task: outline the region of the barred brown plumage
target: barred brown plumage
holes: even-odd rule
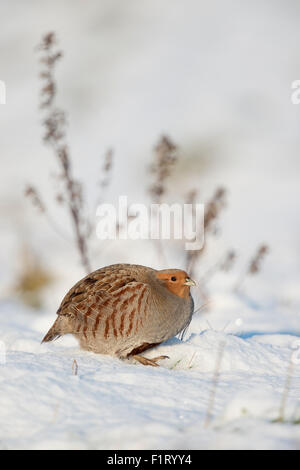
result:
[[[125,358],[131,356],[143,364],[157,366],[157,360],[166,357],[162,356],[150,360],[138,355],[142,352],[176,335],[185,328],[191,320],[194,308],[194,304],[190,292],[190,286],[196,285],[188,276],[186,272],[176,269],[157,270],[140,265],[122,264],[116,264],[99,269],[88,275],[73,286],[63,299],[57,313],[58,317],[44,338],[42,342],[51,341],[65,334],[72,334],[78,338],[82,349],[104,354],[114,355],[120,358]]]

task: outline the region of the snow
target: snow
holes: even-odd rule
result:
[[[189,9],[181,0],[133,0],[125,3],[121,0],[90,0],[88,7],[78,0],[2,2],[0,9],[4,21],[0,29],[1,79],[6,82],[7,104],[1,106],[0,245],[0,449],[300,449],[300,328],[299,183],[300,107],[290,104],[291,83],[299,77],[299,5],[295,2],[241,1],[189,1]],[[144,355],[169,355],[155,368],[81,351],[72,336],[41,346],[41,339],[55,319],[55,312],[65,292],[84,275],[74,246],[68,216],[52,202],[57,168],[50,151],[42,143],[41,115],[38,110],[40,82],[35,46],[46,31],[55,30],[65,55],[57,69],[58,103],[68,114],[68,135],[76,177],[85,182],[85,194],[90,212],[99,195],[96,189],[101,176],[102,156],[110,146],[116,151],[113,178],[104,199],[115,202],[119,195],[127,195],[130,202],[145,202],[149,180],[148,169],[154,144],[162,133],[168,133],[180,147],[180,161],[170,182],[172,202],[180,200],[189,188],[198,187],[202,204],[220,184],[228,189],[228,206],[221,219],[221,234],[216,241],[209,240],[208,256],[200,260],[196,281],[200,281],[229,247],[237,251],[238,260],[231,273],[216,273],[208,283],[208,309],[196,313],[183,341],[175,338]],[[138,263],[158,268],[163,267],[151,241],[120,241],[105,243],[94,238],[91,253],[93,269],[116,262]],[[14,283],[22,268],[22,246],[30,248],[55,281],[44,291],[42,307],[34,311],[15,298]],[[60,237],[23,197],[24,186],[30,182],[35,185],[67,240]],[[234,289],[259,243],[270,244],[270,252],[257,276],[247,277],[240,291]],[[182,268],[184,252],[177,244],[163,243],[168,266]],[[219,349],[223,348],[216,387],[214,383]],[[196,287],[194,291],[196,308],[202,306]],[[283,423],[277,421],[285,401]],[[78,363],[78,376],[73,375],[73,361]]]
[[[148,352],[145,356],[168,355],[158,368],[146,367],[129,360],[124,362],[109,356],[97,355],[80,350],[75,339],[66,337],[51,343],[41,345],[40,340],[54,316],[27,311],[18,304],[7,303],[2,305],[1,339],[6,345],[6,362],[0,366],[0,414],[1,418],[0,437],[1,448],[36,449],[190,449],[209,448],[292,449],[300,447],[300,427],[290,422],[299,418],[300,365],[295,363],[285,411],[283,423],[274,422],[278,417],[294,342],[297,336],[280,334],[243,337],[217,330],[199,328],[196,317],[183,341],[175,338]],[[210,422],[206,427],[206,418],[210,403],[218,352],[221,344],[224,344],[215,399],[212,406]],[[75,359],[78,366],[77,376],[72,367]]]

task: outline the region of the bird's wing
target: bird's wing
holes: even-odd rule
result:
[[[128,269],[122,269],[122,265],[112,265],[100,269],[88,275],[73,286],[68,292],[63,299],[57,313],[61,315],[67,314],[70,306],[79,304],[81,302],[89,299],[91,295],[97,294],[105,297],[123,285],[136,280],[130,273]]]
[[[57,314],[71,316],[75,318],[79,327],[83,325],[84,331],[92,330],[96,331],[100,321],[105,317],[107,324],[105,327],[105,332],[112,328],[114,335],[118,328],[122,334],[124,329],[129,334],[133,328],[138,328],[138,322],[142,323],[143,319],[139,314],[142,310],[146,312],[151,291],[150,286],[146,283],[138,281],[132,273],[121,265],[123,267],[117,269],[108,267],[97,271],[87,276],[76,284],[67,294],[63,300]],[[116,313],[120,313],[120,321],[116,322]]]

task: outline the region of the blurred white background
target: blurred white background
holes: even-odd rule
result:
[[[3,296],[8,296],[17,274],[24,245],[31,248],[44,266],[59,279],[59,286],[50,287],[51,307],[56,306],[62,292],[83,274],[75,248],[56,234],[23,196],[25,184],[32,183],[38,188],[57,222],[68,231],[70,224],[66,212],[51,202],[58,168],[52,153],[42,142],[41,114],[39,110],[40,69],[36,47],[44,33],[55,31],[65,55],[57,67],[58,105],[67,111],[69,124],[68,135],[75,175],[85,184],[86,197],[91,213],[97,195],[104,152],[111,146],[115,152],[112,183],[106,195],[106,201],[115,201],[119,194],[127,194],[132,201],[144,202],[149,184],[148,168],[153,156],[153,148],[162,132],[168,134],[180,147],[180,163],[169,183],[174,200],[180,200],[187,190],[195,187],[199,190],[200,202],[205,202],[220,184],[228,189],[228,206],[223,215],[221,244],[235,249],[240,253],[241,270],[260,242],[270,244],[271,251],[264,265],[264,273],[254,290],[263,290],[267,296],[296,301],[300,299],[299,283],[299,180],[300,106],[291,104],[291,84],[300,74],[299,25],[300,4],[296,1],[203,1],[153,0],[53,1],[1,1],[0,60],[0,79],[6,82],[8,103],[0,106],[1,128],[0,151],[1,164],[0,205],[1,234],[0,275]],[[116,262],[132,262],[156,266],[155,253],[147,242],[106,244],[97,240],[92,257],[93,268]],[[181,263],[180,259],[167,259],[173,267]]]

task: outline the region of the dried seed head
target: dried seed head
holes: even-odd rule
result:
[[[255,274],[259,272],[261,268],[261,264],[266,255],[269,251],[269,247],[265,244],[261,244],[263,245],[259,246],[253,258],[250,263],[248,271],[249,274]]]
[[[25,193],[25,197],[27,197],[31,200],[32,204],[40,210],[41,213],[46,212],[46,210],[45,206],[42,201],[37,191],[33,186],[29,185],[25,188],[24,195]]]
[[[223,271],[227,272],[232,268],[237,256],[235,252],[236,251],[230,250],[226,255],[224,261],[221,263],[220,268]]]
[[[113,165],[113,158],[114,154],[112,149],[108,149],[104,157],[104,163],[102,169],[102,178],[100,182],[100,186],[102,190],[103,189],[105,188],[109,185],[111,178],[111,173]]]
[[[206,231],[210,230],[214,231],[214,224],[218,217],[221,211],[225,206],[225,200],[226,190],[222,187],[217,189],[214,195],[210,201],[206,204],[206,208],[204,218],[204,227]]]
[[[192,189],[194,190],[189,191],[186,196],[185,200],[186,204],[195,204],[195,202],[197,197],[198,191],[196,189]]]
[[[166,180],[171,173],[173,167],[177,160],[177,146],[166,136],[162,136],[155,148],[155,160],[151,167],[151,171],[154,175],[155,180],[153,184],[150,188],[150,193],[158,202],[161,197],[166,191]]]
[[[57,62],[62,56],[62,52],[56,49],[56,37],[54,33],[50,32],[43,37],[38,49],[42,54],[40,61],[43,67],[40,73],[43,84],[41,91],[41,101],[40,105],[46,115],[43,121],[44,133],[44,142],[50,146],[60,165],[59,183],[63,185],[56,198],[59,203],[64,203],[68,209],[72,218],[76,241],[82,263],[88,273],[91,270],[87,252],[87,238],[90,231],[89,223],[83,212],[82,184],[73,178],[71,161],[69,148],[66,143],[66,113],[55,106],[55,100],[57,88],[54,73]]]

